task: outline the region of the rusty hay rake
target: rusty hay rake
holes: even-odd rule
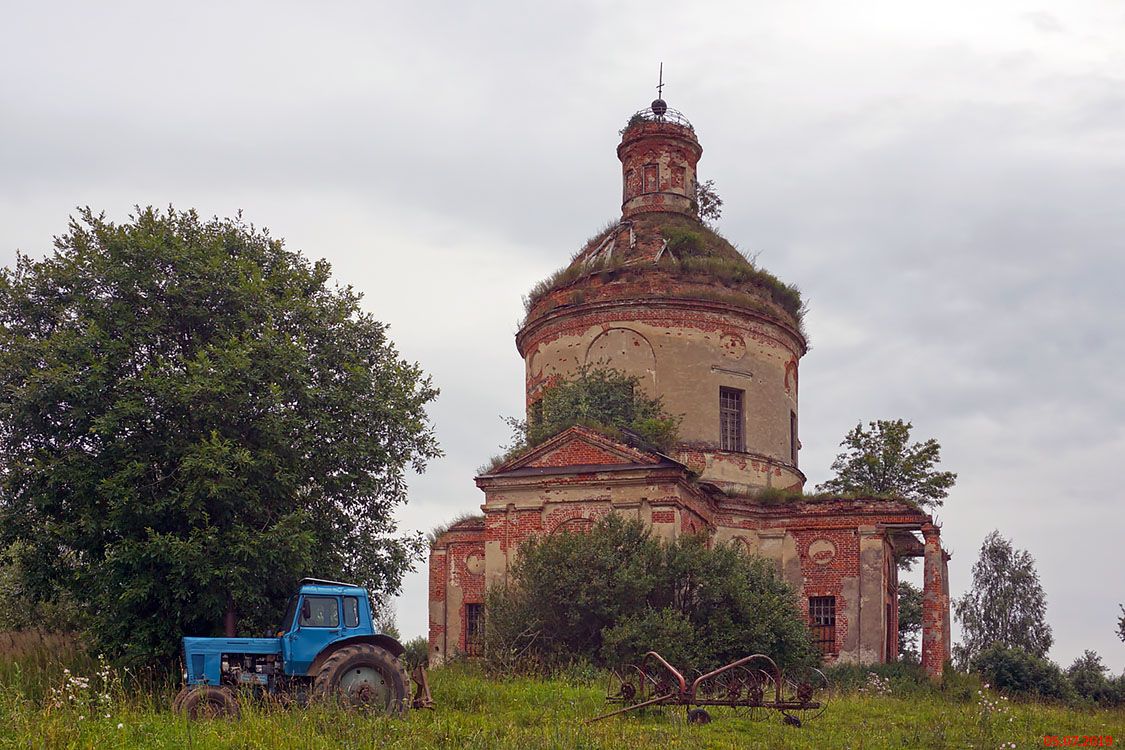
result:
[[[827,706],[826,694],[829,683],[824,674],[816,668],[800,668],[785,676],[770,657],[759,654],[751,655],[696,677],[689,685],[682,673],[671,665],[657,652],[651,650],[636,664],[614,672],[606,701],[622,707],[586,721],[592,723],[614,716],[651,707],[684,706],[690,723],[706,723],[710,721],[709,707],[726,707],[736,714],[755,720],[765,719],[772,711],[779,712],[786,723],[796,726],[823,713]]]

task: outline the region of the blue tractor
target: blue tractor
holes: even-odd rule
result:
[[[394,715],[403,715],[409,707],[432,707],[424,669],[419,665],[412,676],[417,686],[413,699],[410,695],[410,680],[400,660],[405,650],[396,639],[375,631],[367,590],[356,585],[317,579],[304,579],[289,604],[276,637],[250,638],[220,638],[184,637],[185,684],[173,703],[174,710],[191,718],[239,715],[239,695],[266,694],[302,705],[312,698],[335,700],[350,706],[364,707]]]

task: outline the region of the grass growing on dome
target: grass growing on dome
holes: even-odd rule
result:
[[[639,242],[664,242],[664,251],[655,264],[630,259],[620,252],[605,260],[599,260],[592,264],[578,261],[620,224],[614,220],[588,240],[567,265],[535,285],[524,298],[525,316],[521,325],[528,321],[533,310],[550,294],[573,284],[583,278],[606,273],[644,273],[655,268],[676,278],[711,283],[717,282],[728,291],[717,290],[712,294],[696,291],[689,295],[752,308],[768,314],[773,311],[754,297],[759,295],[791,316],[803,334],[804,301],[797,286],[783,282],[770,272],[762,269],[717,231],[693,218],[668,212],[654,221],[641,217],[633,220]],[[570,304],[577,304],[585,299],[584,295],[575,295]]]
[[[575,262],[593,247],[603,241],[608,234],[620,225],[620,219],[614,219],[609,221],[593,235],[589,237],[579,250],[573,254],[569,263],[565,266],[558,269],[546,278],[536,283],[523,299],[526,317],[539,301],[553,291],[563,287],[582,276],[601,270],[601,267],[591,268]]]

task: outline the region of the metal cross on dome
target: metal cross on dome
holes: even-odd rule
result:
[[[662,98],[662,91],[663,85],[662,76],[662,61],[660,64],[659,73],[658,94],[658,98]]]

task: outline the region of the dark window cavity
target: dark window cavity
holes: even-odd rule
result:
[[[484,623],[484,608],[482,604],[476,603],[465,604],[466,628],[466,653],[470,656],[480,656],[483,651]]]

